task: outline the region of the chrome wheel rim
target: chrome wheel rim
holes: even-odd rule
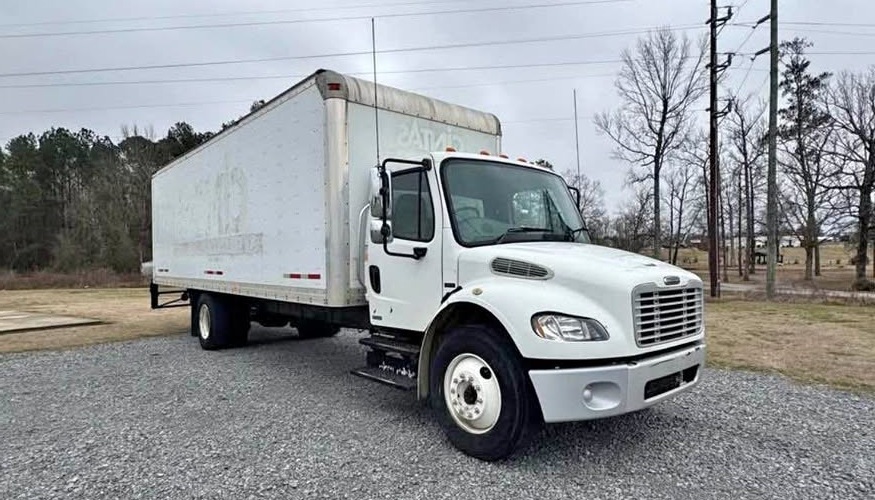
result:
[[[210,333],[211,324],[210,321],[210,313],[209,308],[206,304],[202,304],[199,309],[199,333],[200,337],[204,340],[208,340]]]
[[[445,403],[450,414],[458,426],[467,432],[474,434],[484,434],[493,428],[497,422],[501,411],[501,392],[497,378],[493,370],[482,358],[470,353],[465,353],[457,356],[452,360],[445,371],[443,383]]]

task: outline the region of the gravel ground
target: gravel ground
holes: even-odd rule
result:
[[[209,354],[187,335],[97,346],[68,351],[1,356],[0,366],[0,498],[454,498],[664,498],[668,499],[769,498],[875,498],[875,400],[827,389],[800,386],[779,377],[709,369],[697,390],[640,413],[607,420],[550,426],[527,452],[509,461],[489,464],[464,456],[450,446],[427,410],[406,393],[348,375],[348,370],[363,363],[362,351],[351,332],[326,340],[298,340],[277,330],[254,329],[255,346]]]

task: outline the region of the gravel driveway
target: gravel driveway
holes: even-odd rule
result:
[[[327,340],[298,340],[277,330],[254,329],[255,346],[229,351],[206,353],[187,335],[105,345],[60,352],[0,356],[0,498],[396,498],[502,499],[507,498],[664,498],[668,499],[755,498],[873,498],[875,494],[875,400],[835,391],[800,386],[778,377],[710,370],[696,391],[637,414],[600,421],[550,426],[527,452],[511,461],[489,464],[466,457],[451,447],[430,415],[412,395],[350,376],[347,371],[363,363],[362,349],[351,332]]]

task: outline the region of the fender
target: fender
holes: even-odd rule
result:
[[[423,399],[427,397],[429,384],[428,375],[432,350],[439,335],[445,328],[453,310],[461,306],[472,306],[493,318],[504,330],[523,358],[568,360],[601,359],[626,355],[632,349],[637,349],[631,333],[631,322],[627,326],[621,318],[628,317],[630,304],[617,304],[617,311],[609,311],[580,292],[550,281],[537,281],[500,277],[489,277],[464,284],[461,289],[447,297],[426,330],[420,350],[418,377],[418,398]],[[555,312],[597,319],[604,325],[610,336],[609,341],[593,342],[565,342],[543,339],[535,335],[531,327],[531,317],[538,312]]]

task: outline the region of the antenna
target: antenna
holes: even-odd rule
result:
[[[577,173],[578,183],[580,182],[580,154],[579,143],[578,120],[578,111],[577,106],[576,87],[573,91],[574,119],[575,131],[575,140],[577,169]]]
[[[376,144],[377,164],[380,165],[380,153],[379,130],[379,119],[377,97],[378,97],[377,80],[376,44],[375,37],[375,18],[371,17],[372,45],[373,74],[374,96],[374,114],[375,122]]]

